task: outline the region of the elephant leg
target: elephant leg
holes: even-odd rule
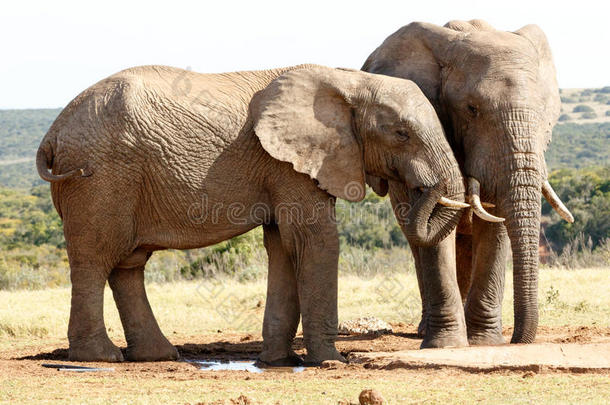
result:
[[[495,345],[505,343],[502,334],[502,302],[504,290],[505,274],[505,269],[509,247],[509,240],[507,235],[506,228],[503,224],[486,222],[475,217],[473,228],[473,266],[474,270],[472,283],[466,303],[465,310],[469,343],[473,345]]]
[[[307,352],[305,359],[305,364],[312,365],[318,364],[325,360],[335,360],[346,361],[335,348],[338,325],[337,298],[339,245],[338,234],[333,218],[329,212],[320,214],[317,223],[311,224],[279,224],[283,245],[288,252],[296,272],[297,292],[302,321],[304,341]],[[332,205],[334,211],[334,201]]]
[[[457,279],[462,301],[465,304],[471,285],[473,276],[472,257],[472,235],[457,233],[456,238],[456,257],[457,265],[456,269],[457,273]]]
[[[422,272],[423,270],[423,266],[421,262],[420,248],[416,246],[412,246],[410,243],[410,247],[414,258],[415,266],[416,273],[421,300],[422,305],[421,314],[421,318],[418,327],[417,333],[418,337],[422,338],[425,336],[427,325],[427,309],[426,311],[427,304],[426,299],[426,295],[424,291],[424,284]]]
[[[297,288],[296,273],[289,255],[282,244],[279,230],[277,224],[264,225],[264,244],[267,251],[269,264],[267,294],[263,326],[263,350],[258,359],[269,366],[294,366],[302,364],[302,360],[292,349],[292,345],[300,319],[300,315]]]
[[[305,360],[306,364],[318,364],[325,360],[335,360],[346,361],[335,348],[338,326],[337,294],[338,286],[338,270],[339,244],[336,226],[332,229],[317,235],[319,243],[304,243],[297,253],[297,286],[303,325],[304,342],[307,349]]]
[[[108,337],[104,322],[103,312],[104,290],[109,270],[99,263],[94,263],[83,260],[74,253],[70,254],[69,250],[72,289],[71,308],[68,330],[69,348],[69,360],[74,361],[93,361],[116,362],[125,360],[120,350]]]
[[[112,271],[109,278],[109,283],[117,306],[127,342],[127,359],[131,361],[153,361],[176,360],[179,356],[176,349],[162,333],[154,316],[147,297],[144,284],[144,265],[150,254],[146,252],[137,251]],[[128,261],[141,261],[133,267],[121,267],[130,264]]]
[[[427,318],[425,335],[421,345],[422,348],[452,347],[459,347],[468,345],[464,312],[456,276],[455,237],[455,230],[448,237],[435,246],[418,248],[422,270],[423,288],[426,298],[426,308]]]

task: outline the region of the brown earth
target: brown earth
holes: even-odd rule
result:
[[[207,372],[199,370],[197,365],[187,361],[148,363],[67,363],[67,343],[65,340],[33,345],[24,349],[7,350],[0,352],[0,373],[12,376],[48,376],[59,371],[55,369],[43,368],[44,363],[64,363],[94,367],[113,367],[118,374],[136,374],[142,377],[155,377],[179,380],[189,380],[202,378],[267,379],[278,379],[278,371],[255,374],[239,371]],[[308,369],[302,373],[288,373],[297,378],[318,377],[331,378],[367,378],[387,372],[387,353],[376,360],[373,352],[393,352],[418,349],[421,341],[416,335],[416,326],[406,324],[392,324],[394,333],[380,336],[366,335],[338,336],[337,348],[347,357],[354,358],[354,356],[369,359],[356,364],[345,364],[333,362]],[[261,337],[250,334],[218,333],[201,336],[172,336],[172,342],[177,345],[183,360],[194,360],[205,361],[254,360],[261,349]],[[610,327],[579,327],[567,326],[565,327],[540,327],[536,343],[594,343],[610,345]],[[419,364],[420,372],[439,372],[439,368],[454,376],[466,373],[480,372],[493,373],[515,373],[532,372],[532,367],[494,368],[480,369],[447,365],[426,366]],[[537,367],[533,372],[560,372],[597,373],[610,374],[610,368],[587,369],[573,368]],[[394,367],[387,378],[400,378],[400,372],[408,372],[410,366],[403,369]],[[299,353],[303,353],[302,337],[296,337],[295,348]],[[512,328],[505,328],[504,333],[508,341],[512,332]]]

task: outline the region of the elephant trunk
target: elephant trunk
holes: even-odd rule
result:
[[[496,198],[502,215],[506,218],[505,224],[512,249],[514,293],[514,330],[511,343],[532,343],[536,336],[538,321],[538,254],[540,231],[541,199],[541,187],[546,175],[546,167],[539,143],[540,141],[537,115],[530,111],[517,110],[510,113],[504,123],[504,130],[512,153],[504,158],[504,173],[511,173],[505,178],[499,179]]]
[[[443,194],[439,189],[444,188],[445,193],[450,196],[451,200],[459,199],[463,201],[464,190],[461,175],[453,177],[443,188],[440,184],[432,188],[425,189],[417,199],[410,198],[410,200],[415,202],[407,215],[404,228],[405,234],[410,243],[413,243],[419,246],[431,246],[437,244],[448,236],[456,227],[461,217],[463,210],[457,207],[442,206]]]
[[[540,226],[540,211],[541,203],[540,183],[532,184],[522,184],[517,186],[512,190],[504,209],[507,218],[506,223],[507,232],[511,243],[513,259],[514,305],[514,330],[511,343],[532,343],[535,339],[538,323],[538,253]]]

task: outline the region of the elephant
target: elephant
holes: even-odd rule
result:
[[[472,206],[464,215],[456,231],[435,245],[425,246],[410,243],[415,260],[422,301],[422,318],[418,331],[423,338],[422,347],[436,347],[503,344],[501,308],[508,255],[512,247],[514,290],[514,328],[511,343],[531,343],[535,339],[538,322],[538,251],[542,194],[566,221],[573,222],[573,217],[549,185],[544,154],[560,112],[560,98],[551,51],[544,32],[537,25],[528,25],[514,32],[498,31],[483,20],[451,21],[442,27],[430,23],[413,22],[390,35],[365,61],[361,70],[411,80],[420,87],[437,112],[467,184],[467,200]],[[414,190],[406,190],[402,184],[391,179],[387,185],[393,206],[411,201]]]
[[[364,198],[366,178],[392,180],[421,191],[420,198],[406,215],[406,231],[422,244],[434,243],[450,234],[461,218],[465,195],[463,178],[434,109],[414,82],[355,70],[302,65],[287,68],[217,74],[204,74],[163,66],[146,66],[127,69],[105,79],[82,92],[62,111],[41,142],[36,158],[39,175],[51,183],[52,200],[63,222],[72,283],[71,309],[68,329],[69,359],[81,361],[123,361],[123,355],[106,334],[102,309],[104,285],[109,282],[127,340],[126,359],[133,361],[175,360],[179,354],[162,333],[149,306],[144,284],[144,267],[154,250],[187,249],[211,245],[262,226],[269,261],[267,295],[263,325],[263,349],[258,360],[269,365],[316,364],[324,360],[344,360],[334,347],[337,333],[337,274],[339,246],[334,210],[336,197],[356,202]],[[302,359],[292,351],[292,342],[301,318],[307,355]]]

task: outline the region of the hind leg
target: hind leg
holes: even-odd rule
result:
[[[133,254],[119,263],[110,274],[109,281],[124,330],[127,343],[127,359],[131,361],[152,361],[175,360],[179,357],[178,352],[162,333],[154,316],[147,297],[144,284],[144,266],[151,253],[137,249]]]
[[[122,353],[109,338],[106,331],[103,314],[103,301],[104,289],[109,269],[101,264],[82,261],[73,254],[70,259],[72,290],[71,307],[68,331],[69,347],[69,360],[74,361],[103,361],[112,362],[123,361]]]
[[[104,288],[112,269],[124,253],[124,247],[132,244],[132,222],[128,220],[131,216],[127,211],[129,207],[127,194],[121,201],[114,199],[112,189],[102,180],[106,177],[100,176],[98,183],[94,177],[65,184],[61,190],[55,190],[54,195],[61,192],[56,198],[63,214],[64,231],[71,272],[72,294],[68,336],[70,345],[69,352],[70,359],[76,361],[124,361],[121,352],[110,340],[105,329],[103,313]]]

